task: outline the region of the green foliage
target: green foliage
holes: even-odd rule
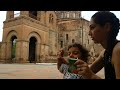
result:
[[[12,47],[12,58],[15,58],[16,50],[16,43],[14,43]]]

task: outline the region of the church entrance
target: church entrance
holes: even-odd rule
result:
[[[30,39],[29,46],[29,59],[30,63],[35,63],[36,61],[36,43],[37,41],[35,37],[31,37]]]

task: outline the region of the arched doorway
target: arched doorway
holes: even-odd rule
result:
[[[16,41],[17,37],[16,36],[12,36],[11,39],[11,45],[12,43],[11,48],[11,56],[12,60],[15,59],[16,55]]]
[[[37,41],[35,37],[31,37],[30,39],[29,46],[29,59],[30,63],[35,63],[36,61],[36,56],[35,58],[36,54],[36,43]]]

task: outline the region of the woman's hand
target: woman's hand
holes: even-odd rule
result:
[[[87,79],[91,79],[94,74],[90,69],[87,63],[82,60],[81,61],[80,59],[76,61],[75,64],[77,66],[78,74],[83,76],[83,77]]]

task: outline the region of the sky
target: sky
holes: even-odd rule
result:
[[[6,17],[6,11],[0,11],[0,43],[2,41],[3,33],[3,21],[5,21]],[[86,19],[90,21],[91,16],[96,12],[98,11],[82,11],[81,16]],[[120,20],[120,11],[110,11],[113,12]],[[119,31],[117,38],[119,41],[120,39],[120,33]],[[15,13],[18,13],[20,11],[15,11]]]

